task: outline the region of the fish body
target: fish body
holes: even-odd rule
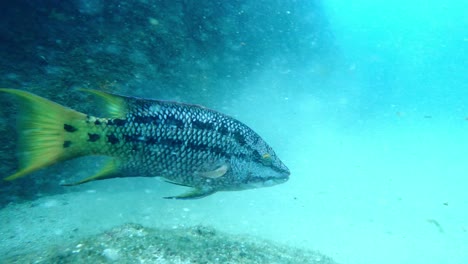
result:
[[[189,192],[173,198],[186,199],[203,197],[218,191],[239,190],[277,184],[288,180],[290,172],[277,156],[271,147],[256,133],[246,125],[235,119],[219,112],[196,105],[173,102],[130,97],[93,90],[84,90],[103,98],[109,117],[97,117],[83,114],[27,92],[9,89],[0,90],[18,96],[23,103],[20,121],[20,170],[6,179],[11,180],[59,161],[87,155],[103,155],[111,157],[110,161],[96,174],[79,182],[67,185],[81,184],[90,181],[118,177],[145,176],[160,176],[172,183],[194,188]]]

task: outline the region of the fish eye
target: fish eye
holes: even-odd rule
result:
[[[262,157],[261,161],[264,165],[268,165],[268,166],[272,164],[272,158],[270,154],[268,153],[266,153],[262,155]]]

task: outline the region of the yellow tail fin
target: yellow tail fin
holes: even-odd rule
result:
[[[20,170],[4,179],[10,181],[22,177],[27,174],[60,161],[72,158],[80,154],[68,147],[72,142],[67,140],[68,135],[74,132],[78,128],[75,124],[81,122],[86,119],[86,115],[58,104],[36,95],[21,90],[0,88],[0,92],[8,93],[16,96],[19,100],[21,104],[20,111],[18,119],[19,147],[18,153],[20,165]]]

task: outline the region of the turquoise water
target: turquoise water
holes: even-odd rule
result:
[[[184,188],[151,178],[125,178],[95,182],[67,189],[56,185],[63,180],[86,177],[91,169],[100,165],[91,158],[74,160],[2,186],[4,200],[1,211],[1,252],[29,251],[98,233],[124,223],[137,223],[149,227],[181,228],[202,224],[232,234],[242,234],[268,239],[292,246],[320,251],[340,263],[468,263],[468,197],[466,193],[468,169],[466,157],[468,146],[468,10],[466,1],[344,1],[332,0],[314,4],[304,1],[273,5],[270,10],[265,2],[224,5],[224,16],[205,6],[203,12],[191,5],[193,14],[205,13],[217,23],[226,23],[232,27],[218,27],[220,43],[196,44],[200,35],[187,35],[164,45],[172,46],[183,41],[178,54],[162,55],[153,48],[150,53],[144,45],[121,40],[117,29],[108,28],[107,6],[100,1],[76,1],[76,6],[59,6],[51,16],[62,22],[65,30],[52,33],[54,45],[32,44],[36,60],[15,57],[21,69],[2,61],[3,87],[24,88],[83,111],[95,111],[96,103],[72,90],[80,86],[96,86],[129,95],[167,99],[201,104],[233,116],[249,125],[268,142],[291,171],[290,181],[277,186],[236,192],[221,192],[199,200],[177,201],[161,199],[183,192]],[[71,51],[58,45],[88,26],[70,27],[67,17],[74,8],[76,13],[93,18],[98,28],[116,36],[86,42],[98,51],[85,55],[72,48],[78,62],[73,65],[55,61]],[[151,13],[150,19],[128,20],[123,28],[149,22],[154,27],[156,19],[163,24],[178,18]],[[38,88],[50,84],[60,85],[63,95],[50,94]],[[2,132],[11,134],[14,126],[2,113]],[[133,66],[112,76],[113,70],[126,65],[125,54]],[[11,160],[2,167],[2,173],[11,173],[14,166]],[[2,149],[2,156],[13,158],[13,148]],[[231,24],[225,21],[237,21],[233,14],[243,12],[242,22]],[[63,81],[70,72],[78,74],[79,78]],[[166,2],[165,10],[178,9],[177,5]],[[99,59],[100,51],[107,55],[107,65]],[[76,69],[77,64],[93,65],[88,59],[100,64]],[[150,10],[159,4],[145,6],[146,1],[136,1]],[[15,111],[9,100],[4,112]],[[158,63],[173,58],[178,64]],[[184,24],[203,23],[185,18]],[[127,33],[135,38],[136,26]],[[253,35],[243,38],[232,32]],[[245,44],[249,52],[241,51]],[[171,26],[174,32],[182,29]]]

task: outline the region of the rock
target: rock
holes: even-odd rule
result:
[[[119,250],[111,248],[107,248],[103,250],[102,255],[107,259],[111,261],[116,261],[118,260],[120,256],[119,255]]]
[[[335,261],[319,252],[289,247],[272,242],[251,237],[230,235],[218,231],[210,227],[198,226],[189,228],[171,229],[158,229],[146,228],[137,224],[126,224],[87,238],[59,248],[55,247],[33,254],[20,255],[7,259],[5,263],[107,263],[111,262],[122,263],[232,263],[255,264],[271,263],[292,264],[298,263],[319,264],[335,264]]]

